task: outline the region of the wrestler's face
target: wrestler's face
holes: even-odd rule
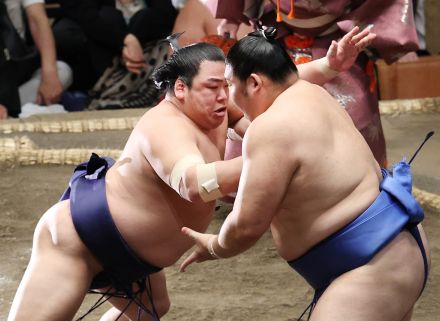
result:
[[[225,117],[227,112],[226,105],[228,99],[229,93],[226,81],[224,77],[225,66],[224,62],[214,61],[203,61],[200,66],[198,74],[194,77],[191,88],[189,88],[186,96],[186,100],[188,108],[188,115],[201,127],[205,129],[212,129],[218,127],[225,121]]]
[[[237,77],[234,77],[232,68],[230,65],[226,65],[225,72],[225,78],[229,86],[230,100],[241,109],[248,119],[252,119],[250,114],[252,114],[252,110],[249,110],[248,106],[252,106],[249,95],[247,91],[246,84],[238,79]]]

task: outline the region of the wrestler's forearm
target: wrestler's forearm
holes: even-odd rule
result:
[[[220,191],[221,191],[222,195],[226,195],[237,191],[243,164],[242,158],[241,156],[232,159],[223,161],[219,161],[215,163],[216,167],[217,178]]]
[[[328,64],[328,59],[325,57],[306,63],[298,65],[297,66],[299,77],[310,82],[318,85],[322,85],[329,81],[338,75],[339,72],[331,69]]]
[[[243,137],[245,132],[249,126],[250,125],[250,121],[246,118],[240,108],[237,106],[230,100],[227,105],[228,119],[228,127],[234,129],[235,132],[242,137]]]
[[[224,161],[218,161],[213,163],[198,165],[200,167],[197,171],[197,166],[193,166],[184,172],[183,184],[180,184],[179,193],[182,197],[192,202],[211,201],[224,195],[237,191],[242,168],[242,156]],[[220,192],[208,197],[204,196],[204,190],[208,185],[215,190]],[[211,190],[205,192],[211,193],[213,191]],[[214,164],[214,168],[210,166]]]
[[[233,127],[232,127],[237,134],[243,138],[248,127],[249,127],[250,123],[249,119],[248,119],[244,116],[238,120],[234,125]]]
[[[213,240],[212,247],[217,255],[222,258],[226,258],[235,256],[251,248],[258,240],[262,234],[258,229],[255,229],[251,226],[245,226],[237,224],[236,216],[233,211],[227,217],[221,229],[217,238]]]

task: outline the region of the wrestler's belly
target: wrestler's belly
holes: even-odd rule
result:
[[[280,210],[273,220],[271,226],[272,235],[279,254],[284,260],[291,261],[296,259],[320,242],[340,230],[354,220],[369,207],[377,197],[378,190],[374,189],[361,189],[354,191],[342,201],[340,201],[331,206],[318,207],[311,211],[307,205],[301,208],[293,209],[288,207]],[[319,203],[319,198],[315,200]]]
[[[205,231],[209,224],[212,217],[214,203],[207,204],[203,203],[198,204],[192,203],[181,198],[173,191],[164,190],[154,187],[141,192],[142,197],[135,197],[131,198],[113,193],[107,195],[110,211],[117,227],[127,243],[138,256],[149,263],[161,267],[172,265],[193,245],[191,241],[181,233],[181,227],[186,226],[199,231]]]

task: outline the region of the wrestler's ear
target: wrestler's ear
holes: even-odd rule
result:
[[[247,89],[250,94],[258,92],[262,87],[263,83],[263,79],[259,75],[255,73],[251,73],[249,77],[247,78],[246,85]]]
[[[187,87],[184,81],[180,79],[178,79],[175,81],[174,88],[174,93],[177,99],[184,99]]]

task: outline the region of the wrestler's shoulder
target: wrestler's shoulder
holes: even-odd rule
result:
[[[180,111],[165,107],[161,105],[152,108],[142,116],[137,125],[141,127],[143,131],[149,131],[151,130],[156,132],[167,131],[176,131],[183,130],[187,131],[192,127],[191,123],[187,117]]]
[[[294,121],[291,117],[287,118],[287,115],[281,113],[277,113],[267,112],[254,119],[247,130],[246,136],[248,137],[248,141],[252,142],[252,141],[258,144],[265,142],[272,145],[271,141],[281,143],[285,141],[290,142],[294,140],[296,128],[293,125]]]

